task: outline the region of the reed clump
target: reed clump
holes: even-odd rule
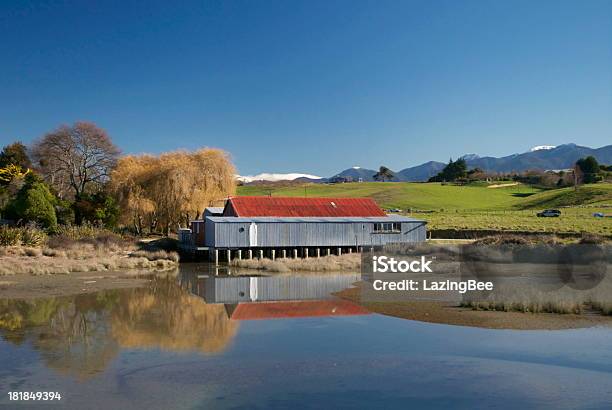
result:
[[[47,235],[44,231],[34,227],[22,227],[0,226],[0,247],[17,246],[37,247],[42,246],[47,242]]]

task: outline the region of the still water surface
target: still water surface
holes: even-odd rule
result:
[[[155,278],[147,288],[109,291],[92,294],[30,301],[0,300],[0,407],[42,407],[33,403],[8,402],[7,391],[56,391],[62,393],[61,403],[45,403],[43,407],[96,408],[106,409],[133,408],[162,409],[173,408],[403,408],[610,408],[612,404],[612,330],[605,328],[553,331],[494,330],[424,323],[372,314],[362,307],[329,295],[350,285],[356,277],[306,275],[299,278],[215,278],[184,271],[178,278]]]

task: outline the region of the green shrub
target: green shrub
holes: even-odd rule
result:
[[[57,220],[54,205],[55,199],[46,185],[42,182],[28,176],[28,180],[19,192],[13,202],[9,206],[9,213],[16,218],[28,222],[33,222],[39,224],[45,228],[54,229],[57,225]]]
[[[107,228],[111,229],[117,226],[120,211],[116,202],[113,198],[104,192],[98,192],[94,194],[83,194],[74,202],[73,206],[74,212],[79,214],[83,220],[96,225],[102,225]]]
[[[46,228],[54,228],[57,224],[57,220],[53,204],[53,197],[48,188],[44,185],[40,183],[32,185],[32,188],[27,191],[25,201],[25,206],[23,213],[24,218],[29,221],[34,221],[39,223]]]

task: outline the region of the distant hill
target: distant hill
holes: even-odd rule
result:
[[[343,170],[339,173],[328,179],[331,180],[338,177],[347,178],[352,178],[353,181],[359,181],[361,177],[363,182],[370,182],[374,181],[374,176],[378,171],[374,170],[358,167],[354,167]]]
[[[443,169],[446,164],[441,162],[434,161],[430,161],[423,164],[414,167],[410,167],[402,170],[397,173],[398,178],[403,181],[427,181],[431,176],[435,175]]]

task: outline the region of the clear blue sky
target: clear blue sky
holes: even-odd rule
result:
[[[268,172],[305,172],[327,176],[354,165],[375,168],[382,164],[397,170],[429,160],[443,160],[466,153],[497,156],[529,150],[530,146],[571,142],[596,147],[612,144],[612,1],[290,1],[160,1],[40,2],[4,0],[0,4],[0,144],[19,139],[29,142],[63,123],[89,119],[106,129],[125,153],[153,152],[213,145],[230,151],[241,174]]]

